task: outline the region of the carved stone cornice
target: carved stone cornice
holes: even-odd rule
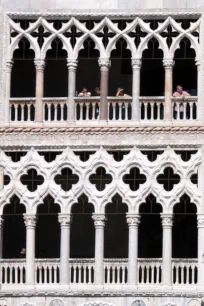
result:
[[[197,217],[197,224],[198,228],[204,228],[204,214],[198,214]]]
[[[128,226],[131,226],[138,227],[140,223],[140,217],[141,219],[140,215],[134,214],[127,214],[126,218]]]
[[[72,218],[71,214],[65,214],[62,213],[58,214],[58,220],[62,228],[63,227],[69,227],[71,224]]]
[[[45,61],[40,59],[35,59],[34,62],[36,69],[40,70],[44,70],[45,65]]]
[[[7,72],[11,73],[12,69],[14,63],[13,60],[7,60],[5,65],[6,67],[6,72]]]
[[[67,66],[69,70],[73,70],[76,71],[78,66],[78,61],[79,60],[75,59],[68,58],[67,61]]]
[[[32,214],[24,214],[24,221],[26,228],[35,228],[37,219],[36,215]]]
[[[163,63],[164,68],[165,68],[169,69],[174,67],[175,63],[175,61],[170,59],[165,59],[164,58]]]
[[[106,218],[104,214],[93,214],[92,218],[94,221],[95,228],[96,227],[103,227],[105,226],[105,222]]]
[[[162,212],[161,216],[163,229],[164,228],[172,228],[173,224],[173,214],[163,214]]]
[[[99,68],[100,66],[101,71],[108,71],[111,65],[111,62],[109,58],[99,58],[98,62],[99,64]]]
[[[31,135],[29,134],[36,135],[84,135],[92,133],[100,135],[103,134],[109,134],[113,135],[124,134],[128,133],[131,134],[158,134],[162,133],[169,134],[190,134],[188,133],[197,134],[204,134],[204,126],[144,126],[138,126],[136,127],[132,126],[116,127],[118,126],[113,127],[109,126],[94,126],[86,127],[88,126],[65,127],[35,127],[33,123],[32,126],[22,127],[0,127],[0,135]]]
[[[132,58],[131,62],[133,70],[134,69],[141,69],[142,63],[143,62],[139,59],[136,59]]]

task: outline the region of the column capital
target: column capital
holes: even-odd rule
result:
[[[142,65],[142,60],[140,59],[132,58],[131,60],[132,68],[135,69],[140,69]]]
[[[135,227],[139,226],[141,217],[139,216],[141,215],[135,214],[127,214],[126,218],[127,220],[128,226],[137,226]]]
[[[111,62],[109,58],[99,58],[98,62],[101,69],[101,71],[108,71],[111,65]]]
[[[69,227],[71,223],[72,219],[72,218],[71,214],[59,213],[58,216],[58,220],[62,228],[63,227]]]
[[[40,59],[35,59],[34,62],[36,69],[40,69],[43,70],[45,66],[45,61]]]
[[[172,59],[163,59],[163,64],[164,68],[169,69],[174,67],[175,63],[176,62]]]
[[[197,224],[198,228],[204,228],[204,214],[197,214]]]
[[[93,221],[94,219],[94,223],[95,227],[104,227],[105,225],[106,218],[104,214],[96,214],[98,213],[92,215],[92,217]]]
[[[163,228],[171,228],[173,225],[173,214],[169,214],[161,213],[160,215],[162,220],[162,224]]]
[[[78,66],[78,60],[73,58],[67,58],[67,66],[69,70],[76,70]]]
[[[24,221],[26,228],[35,228],[36,224],[36,221],[37,219],[35,214],[25,214],[23,215],[24,217]]]
[[[6,69],[9,73],[11,71],[13,66],[14,62],[13,60],[7,60],[6,63]]]

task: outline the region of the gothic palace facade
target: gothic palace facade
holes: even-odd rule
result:
[[[0,80],[0,306],[133,306],[201,306],[204,300],[204,10],[201,1],[177,1],[176,7],[169,7],[171,1],[155,1],[151,8],[150,1],[114,1],[105,1],[98,6],[94,1],[72,3],[72,7],[62,1],[62,7],[54,1],[36,1],[32,10],[27,3],[19,9],[5,1],[1,2]],[[190,95],[177,97],[172,95],[179,83]],[[92,96],[78,96],[83,87],[87,87]],[[119,87],[124,89],[125,95],[115,95]],[[26,249],[26,254],[21,254],[21,249]],[[100,87],[100,92],[95,91],[95,87]]]

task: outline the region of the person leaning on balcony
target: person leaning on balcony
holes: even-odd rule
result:
[[[125,93],[123,88],[118,88],[117,91],[116,96],[119,97],[130,98],[130,96],[129,95]]]
[[[85,87],[83,87],[81,92],[79,93],[78,97],[87,97],[91,96],[91,93],[87,91],[89,90]]]
[[[26,258],[26,248],[22,248],[19,255],[19,258]]]
[[[101,92],[100,94],[100,87],[96,87],[95,90],[96,96],[100,96]]]
[[[190,94],[186,91],[184,91],[182,86],[181,85],[177,85],[176,90],[173,94],[173,97],[181,97],[190,96]],[[184,107],[182,103],[179,104],[180,119],[183,119]],[[178,108],[176,103],[174,109],[175,114],[174,119],[177,119],[178,113]]]

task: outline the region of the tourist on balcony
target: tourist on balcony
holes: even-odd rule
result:
[[[26,248],[22,248],[19,255],[19,258],[26,258]]]
[[[100,87],[96,87],[95,90],[96,96],[100,96],[101,92],[100,94]]]
[[[91,96],[91,93],[87,91],[89,90],[85,87],[83,87],[82,90],[83,91],[79,93],[78,97],[87,97]]]
[[[180,119],[183,119],[184,117],[184,107],[183,103],[180,103],[179,106],[179,110],[178,108],[176,102],[174,105],[174,119],[177,119],[178,117],[178,110],[180,113]],[[173,94],[173,97],[181,97],[190,96],[190,94],[186,91],[184,91],[182,86],[181,85],[177,85],[176,90]],[[188,114],[186,114],[186,118],[188,119]]]
[[[129,96],[129,95],[125,93],[123,88],[118,88],[117,91],[116,96],[119,97],[129,98],[132,96]]]

